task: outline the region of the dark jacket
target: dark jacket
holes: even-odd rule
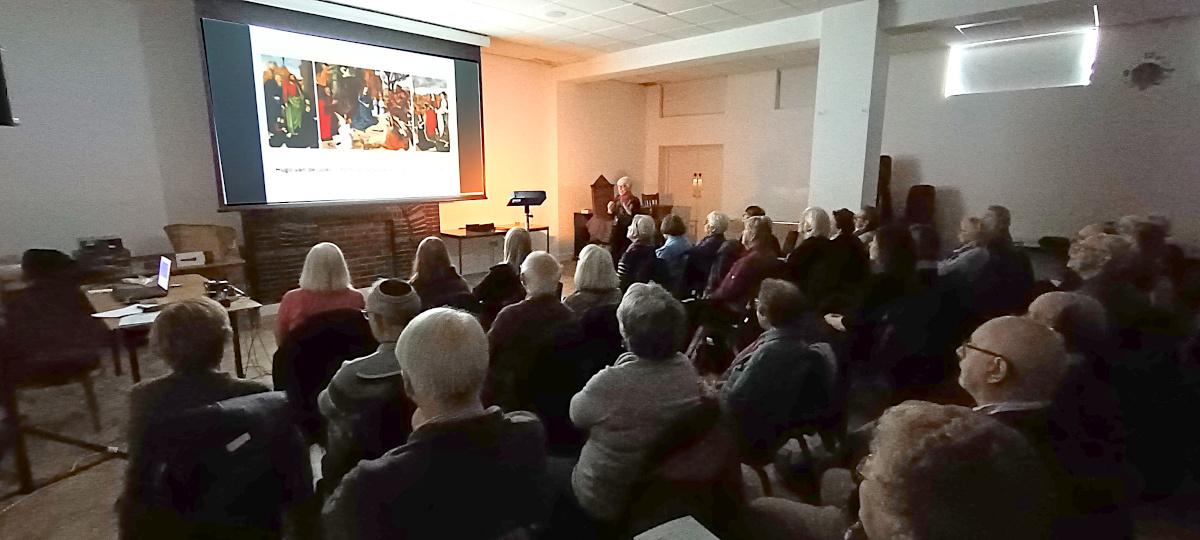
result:
[[[766,330],[748,349],[753,349],[745,361],[731,368],[729,377],[723,388],[724,396],[740,433],[739,441],[744,447],[743,452],[752,457],[763,457],[773,455],[780,437],[786,430],[810,425],[819,426],[833,403],[837,362],[831,345],[827,343],[814,343],[806,339],[803,329],[797,325]]]
[[[177,372],[133,385],[130,394],[130,413],[127,438],[129,457],[124,494],[118,504],[121,538],[154,537],[154,531],[148,531],[140,526],[151,510],[145,505],[143,491],[147,487],[143,480],[149,464],[162,456],[145,455],[152,437],[157,435],[151,427],[161,426],[185,411],[212,404],[231,398],[270,391],[264,383],[233,378],[229,373],[210,371]]]
[[[807,293],[810,289],[809,284],[813,277],[813,272],[820,268],[832,242],[826,237],[813,236],[805,239],[796,246],[787,257],[785,263],[787,271],[792,281],[799,285]]]
[[[482,416],[423,425],[412,434],[408,443],[375,460],[361,462],[345,478],[326,504],[323,513],[326,540],[356,539],[445,538],[494,539],[514,530],[543,520],[547,514],[541,491],[546,472],[546,441],[541,425],[533,415],[522,411],[505,414],[494,406]]]
[[[446,305],[464,308],[470,307],[462,305],[466,299],[474,300],[469,286],[466,281],[451,268],[439,276],[433,276],[427,279],[414,280],[410,283],[421,299],[421,309],[425,310]]]
[[[764,278],[779,277],[783,274],[783,265],[772,250],[767,247],[753,249],[743,254],[733,266],[719,287],[710,297],[713,301],[722,302],[741,308],[747,304]]]
[[[629,246],[619,261],[617,271],[621,290],[625,291],[634,283],[647,283],[653,281],[665,286],[669,283],[670,277],[666,262],[657,258],[654,246],[648,243],[636,243]]]
[[[622,294],[619,288],[611,289],[584,289],[578,290],[563,300],[563,304],[573,311],[576,316],[582,316],[593,309],[599,307],[609,305],[618,305],[622,299]]]
[[[716,258],[709,272],[706,284],[705,291],[710,294],[716,291],[737,261],[746,252],[740,241],[736,240],[727,240],[722,244],[718,250]]]
[[[560,328],[573,323],[577,317],[554,296],[543,296],[522,301],[501,310],[488,334],[491,353],[489,396],[485,396],[485,403],[498,405],[506,411],[529,410],[533,408],[529,382],[538,361],[553,353],[556,331]]]
[[[684,278],[684,289],[688,291],[703,291],[718,257],[718,252],[726,240],[724,236],[710,234],[702,239],[689,250],[688,262]]]
[[[519,302],[526,296],[526,292],[521,282],[518,269],[508,263],[501,263],[491,267],[487,275],[472,292],[480,303],[482,312],[482,321],[485,329],[489,328],[500,310],[509,305]]]

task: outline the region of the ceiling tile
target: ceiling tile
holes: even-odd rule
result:
[[[621,41],[616,41],[608,45],[599,47],[597,49],[607,52],[615,52],[632,48],[637,46],[629,42]]]
[[[592,15],[582,17],[564,21],[561,24],[569,27],[578,29],[582,31],[595,32],[623,25],[620,23]]]
[[[469,14],[464,14],[463,18],[480,21],[515,30],[526,31],[545,26],[547,23],[543,21],[498,8],[481,5],[476,5]]]
[[[556,23],[585,16],[587,13],[563,5],[547,2],[522,10],[518,13],[547,22]],[[556,16],[548,15],[551,13],[562,13],[562,15]]]
[[[745,16],[753,21],[761,23],[798,16],[804,14],[795,7],[784,7],[750,14]]]
[[[472,2],[501,9],[508,11],[517,12],[537,6],[546,2],[546,0],[469,0]]]
[[[653,10],[665,13],[672,13],[709,5],[714,1],[706,0],[636,0],[637,4],[644,6]]]
[[[737,16],[707,23],[702,24],[703,27],[709,30],[716,31],[723,31],[752,25],[757,23],[745,17]]]
[[[663,32],[663,34],[675,39],[682,39],[712,33],[708,30],[699,26],[692,25],[684,28]]]
[[[670,30],[676,30],[690,26],[694,26],[692,24],[669,16],[659,16],[652,19],[633,23],[633,26],[656,33],[665,33]]]
[[[546,38],[551,41],[573,38],[586,33],[581,30],[561,25],[553,24],[529,31],[529,34]]]
[[[607,47],[619,43],[624,43],[619,40],[595,34],[583,34],[583,35],[562,41],[586,47],[597,48]]]
[[[636,39],[652,35],[651,32],[628,25],[623,25],[596,32],[601,35],[612,38],[625,41],[632,41]]]
[[[586,13],[593,14],[606,10],[623,6],[630,3],[624,0],[555,0],[555,3],[569,7]]]
[[[660,14],[652,10],[636,5],[631,4],[597,13],[597,15],[610,20],[627,24],[641,21],[660,16]]]
[[[710,5],[702,7],[688,10],[672,14],[671,16],[694,24],[700,24],[712,22],[731,17],[733,14],[714,5]]]
[[[742,15],[780,8],[787,7],[787,4],[780,0],[727,0],[716,4],[722,8],[737,14]]]
[[[651,33],[645,36],[631,40],[635,45],[642,46],[651,45],[672,40],[669,36]]]

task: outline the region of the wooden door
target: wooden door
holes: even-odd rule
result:
[[[661,204],[674,205],[673,213],[684,218],[694,241],[704,235],[704,223],[709,212],[720,210],[722,195],[723,151],[722,145],[691,145],[687,146],[668,146],[660,148],[660,190]],[[702,182],[698,188],[692,181],[695,174],[701,174]]]

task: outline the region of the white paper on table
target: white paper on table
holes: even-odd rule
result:
[[[686,516],[663,524],[635,536],[633,540],[720,540],[713,534],[691,516]]]
[[[139,304],[135,304],[117,309],[107,311],[99,313],[92,314],[92,317],[99,318],[122,318],[131,315],[139,314],[143,312],[144,306]]]
[[[138,313],[126,316],[121,318],[118,325],[119,328],[146,325],[152,323],[157,317],[160,312],[156,311],[155,312],[143,313]]]

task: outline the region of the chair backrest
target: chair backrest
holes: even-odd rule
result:
[[[274,355],[272,376],[275,388],[286,392],[298,415],[297,419],[310,433],[320,426],[320,416],[317,406],[317,396],[328,384],[343,361],[365,356],[375,351],[378,344],[371,332],[369,324],[360,310],[333,310],[311,316],[287,334]]]
[[[151,427],[140,465],[133,475],[137,484],[137,504],[148,509],[148,519],[131,523],[133,538],[197,537],[230,538],[252,536],[251,531],[279,531],[283,510],[306,499],[312,492],[311,472],[302,437],[288,419],[291,412],[284,392],[265,392],[230,399],[193,409],[165,418]]]
[[[647,207],[657,207],[660,203],[660,198],[659,193],[654,193],[650,194],[642,194],[642,204]]]

